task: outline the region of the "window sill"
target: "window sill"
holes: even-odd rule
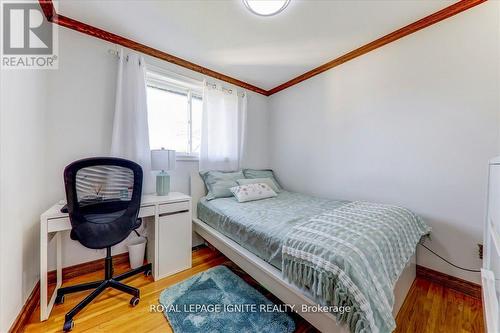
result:
[[[195,156],[176,156],[176,161],[184,161],[193,162],[197,162],[199,161],[199,157]]]

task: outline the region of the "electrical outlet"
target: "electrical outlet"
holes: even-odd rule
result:
[[[479,259],[483,259],[483,244],[477,244],[478,246],[478,253]]]

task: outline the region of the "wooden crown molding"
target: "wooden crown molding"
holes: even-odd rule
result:
[[[267,92],[269,96],[308,79],[367,53],[411,34],[441,21],[482,3],[487,0],[462,0],[458,2],[408,25],[384,36],[360,47],[337,58],[311,70],[270,90]]]
[[[58,25],[122,46],[159,59],[163,60],[188,69],[214,78],[243,88],[263,95],[267,95],[267,91],[245,82],[215,71],[167,53],[126,38],[73,19],[57,13],[53,4],[52,0],[39,0],[40,5],[48,21]]]
[[[39,0],[40,5],[48,21],[73,30],[120,45],[191,70],[240,87],[267,96],[269,96],[324,72],[390,43],[416,32],[485,2],[487,0],[461,0],[445,8],[373,41],[328,62],[282,84],[274,88],[267,90],[258,87],[175,56],[123,37],[92,26],[57,13],[53,4],[52,0]]]

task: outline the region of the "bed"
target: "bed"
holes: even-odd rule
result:
[[[290,283],[282,277],[282,261],[283,229],[289,227],[325,210],[344,206],[347,202],[312,197],[301,194],[284,191],[271,201],[264,200],[241,204],[232,198],[221,198],[210,201],[205,200],[206,191],[203,181],[197,173],[192,173],[191,178],[191,193],[193,205],[193,230],[220,251],[281,300],[285,303],[295,305],[296,312],[322,332],[349,332],[346,327],[338,324],[333,314],[322,312],[318,313],[301,311],[303,304],[313,306],[317,304],[309,292]],[[415,278],[415,256],[412,256],[410,262],[404,269],[395,284],[394,293],[395,297],[392,313],[395,316],[399,310]]]

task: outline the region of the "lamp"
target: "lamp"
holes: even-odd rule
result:
[[[272,16],[278,14],[285,9],[288,5],[291,0],[243,0],[244,5],[253,13],[260,16]]]
[[[151,167],[154,172],[160,170],[156,177],[156,192],[159,196],[163,195],[167,195],[170,191],[170,177],[166,170],[171,170],[175,169],[176,155],[175,150],[169,150],[163,148],[155,150],[151,150]]]

